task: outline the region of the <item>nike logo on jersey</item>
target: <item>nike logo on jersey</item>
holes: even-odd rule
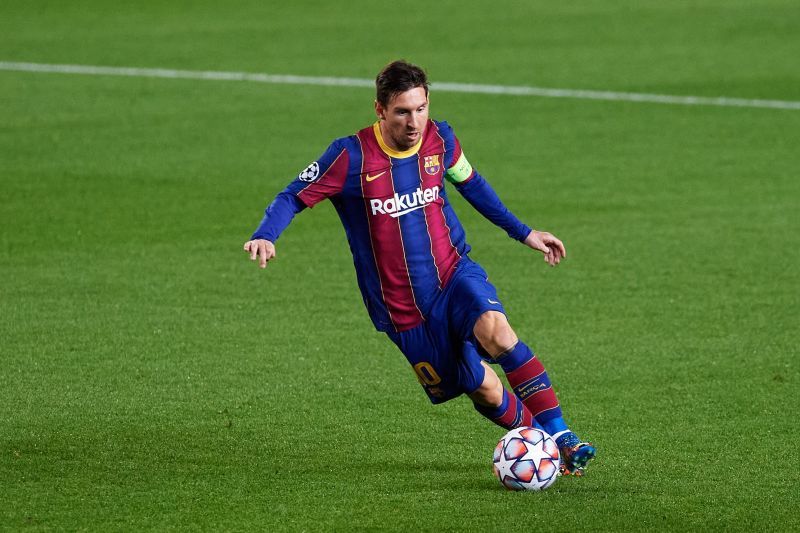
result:
[[[387,172],[385,171],[378,174],[371,176],[367,173],[366,177],[366,181],[369,182],[373,181],[381,176]]]
[[[491,299],[487,299],[490,304],[500,304],[500,302],[499,301],[495,301]]]

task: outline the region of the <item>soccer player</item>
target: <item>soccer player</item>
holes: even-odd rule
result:
[[[321,156],[298,175],[270,204],[261,223],[243,248],[263,269],[275,255],[275,241],[297,213],[327,198],[332,202],[344,227],[353,258],[364,303],[377,330],[385,332],[407,358],[429,398],[436,405],[466,393],[479,413],[505,429],[521,426],[540,426],[555,438],[562,456],[562,474],[581,475],[596,450],[569,430],[543,364],[510,326],[500,299],[481,266],[469,258],[465,232],[449,202],[444,182],[448,182],[478,211],[514,239],[544,254],[544,260],[553,267],[567,256],[563,243],[548,232],[532,230],[505,207],[487,181],[472,167],[449,123],[429,119],[428,80],[423,70],[402,60],[388,64],[376,78],[377,97],[374,105],[378,120],[355,134],[335,140]],[[507,390],[488,363],[500,365],[514,391]]]

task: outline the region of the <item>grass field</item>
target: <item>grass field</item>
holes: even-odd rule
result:
[[[278,243],[278,259],[262,272],[240,251],[271,198],[334,138],[349,134],[372,121],[370,89],[0,72],[0,530],[10,530],[550,530],[798,530],[800,379],[797,350],[800,339],[800,111],[432,93],[432,117],[451,122],[472,162],[521,218],[564,239],[570,257],[554,270],[451,195],[474,251],[502,295],[513,326],[545,361],[573,427],[598,445],[599,457],[584,479],[563,479],[543,494],[504,492],[491,474],[491,452],[502,431],[480,418],[465,399],[431,407],[399,351],[372,328],[359,296],[343,232],[329,203],[299,215]],[[485,10],[478,1],[394,8],[363,2],[212,2],[62,3],[37,0],[0,5],[0,60],[370,78],[389,60],[403,56],[426,67],[432,80],[800,101],[800,8],[793,1],[635,2],[515,2]]]

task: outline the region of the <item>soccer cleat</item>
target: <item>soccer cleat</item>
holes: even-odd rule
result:
[[[560,475],[565,476],[572,475],[578,477],[583,476],[588,463],[596,456],[596,448],[591,443],[579,442],[572,446],[564,446],[559,448],[561,458]]]
[[[567,475],[582,476],[587,465],[596,456],[596,449],[591,443],[581,442],[577,435],[567,429],[555,435],[561,459],[561,464],[559,469],[560,475]]]

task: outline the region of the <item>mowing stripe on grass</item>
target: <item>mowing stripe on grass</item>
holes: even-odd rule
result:
[[[771,100],[722,97],[685,96],[642,93],[534,87],[443,82],[436,82],[430,84],[435,91],[503,95],[526,96],[596,100],[642,102],[677,105],[695,105],[800,110],[800,101]],[[375,82],[369,79],[338,77],[325,77],[218,71],[200,71],[154,68],[116,67],[60,64],[49,64],[0,61],[0,70],[14,71],[93,75],[191,79],[254,82],[272,84],[290,84],[373,88]]]

